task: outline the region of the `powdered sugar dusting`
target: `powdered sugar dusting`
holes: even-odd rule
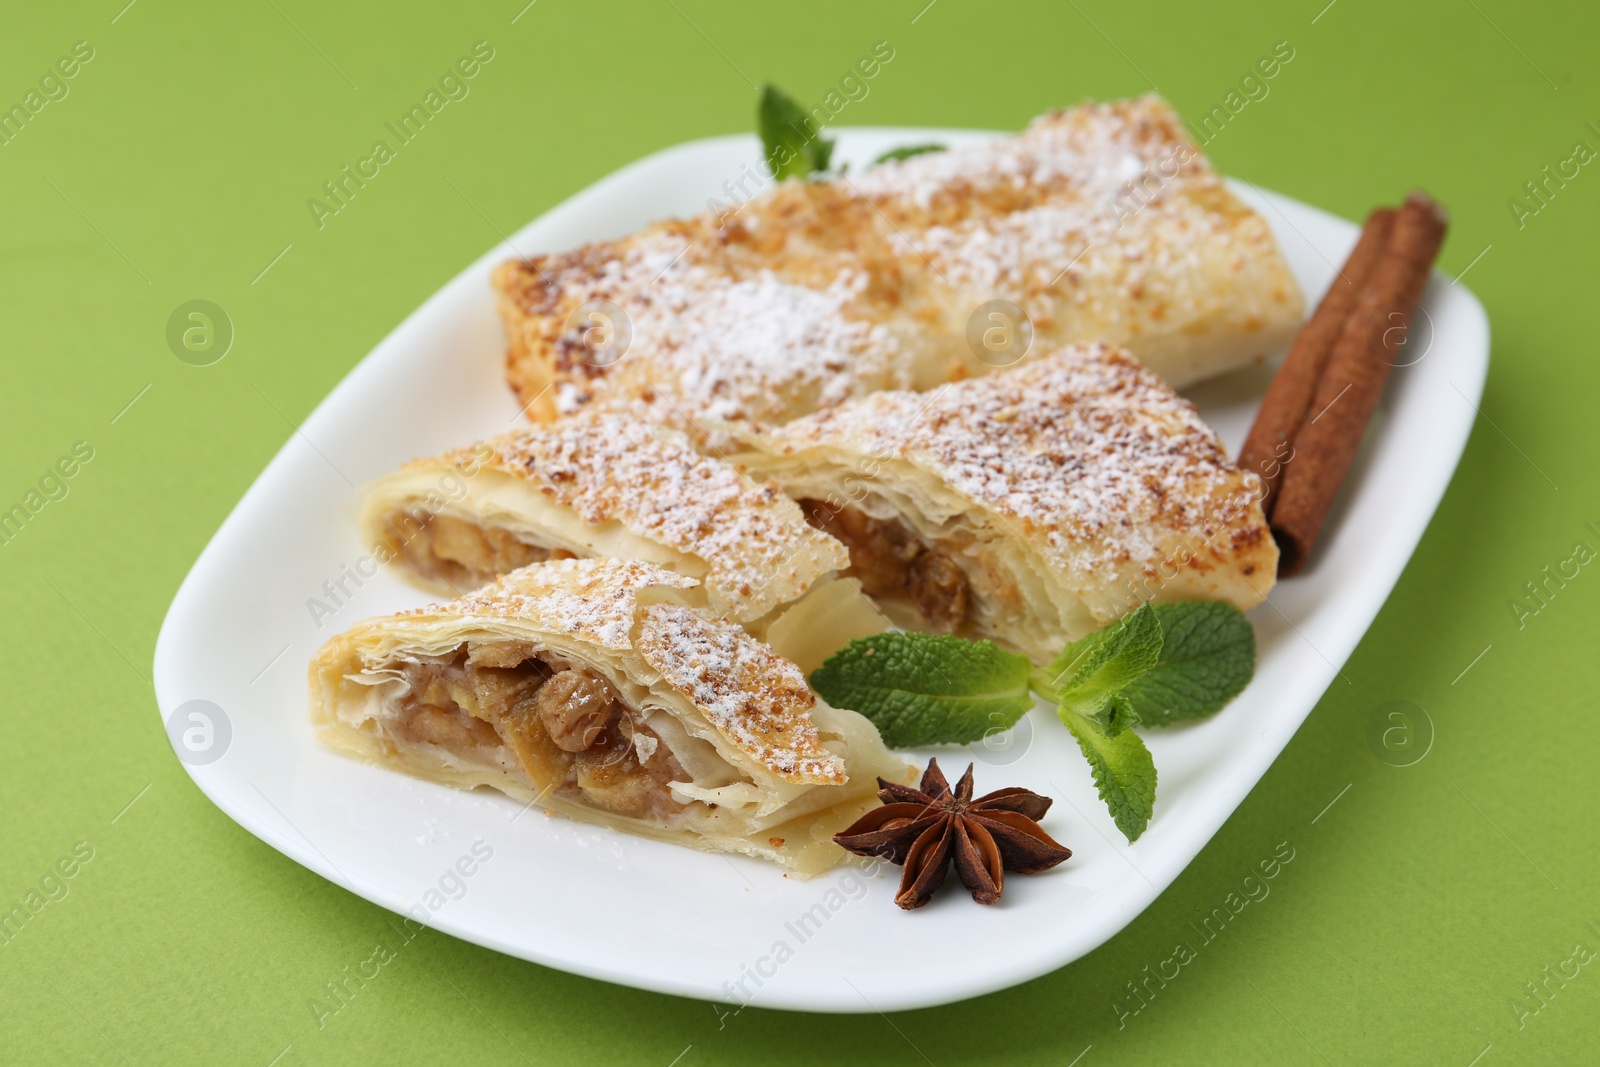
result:
[[[1021,196],[1039,203],[1068,186],[1082,199],[1105,201],[1117,196],[1123,186],[1170,154],[1175,142],[1172,111],[1156,96],[1099,105],[1091,103],[1040,115],[1018,136],[956,147],[941,152],[922,154],[870,168],[851,180],[862,193],[890,205],[905,204],[929,212],[961,211],[974,200],[1002,195]]]
[[[788,781],[816,784],[841,784],[847,780],[844,761],[824,748],[810,712],[816,701],[798,667],[734,625],[671,603],[645,607],[636,644],[639,652],[675,688],[685,695],[726,740]]]
[[[1118,311],[1130,295],[1176,309],[1204,297],[1187,283],[1204,265],[1192,242],[1175,235],[1219,228],[1218,203],[1228,198],[1219,177],[1176,128],[1176,117],[1155,97],[1137,101],[1081,107],[1040,116],[1019,136],[916,157],[869,170],[854,182],[892,215],[909,215],[908,225],[927,225],[917,240],[933,266],[951,285],[1016,301],[1043,326],[1075,309],[1100,322],[1112,320],[1105,336],[1121,336]],[[1144,283],[1172,284],[1167,292],[1142,293]]]
[[[855,305],[868,277],[859,271],[838,266],[819,284],[798,284],[762,268],[737,277],[718,259],[707,219],[668,230],[649,231],[613,246],[610,257],[595,255],[603,245],[569,257],[555,257],[542,269],[552,277],[564,307],[604,299],[623,307],[632,332],[630,351],[615,367],[585,363],[580,324],[560,332],[555,341],[559,368],[567,372],[556,397],[558,412],[569,415],[597,400],[619,395],[644,402],[657,422],[670,425],[779,419],[795,405],[812,411],[879,388],[909,385],[896,371],[896,339]]]
[[[569,415],[597,397],[643,400],[653,419],[667,425],[781,421],[793,410],[813,411],[880,388],[910,385],[908,378],[896,371],[896,342],[887,330],[848,309],[866,279],[858,273],[842,272],[825,288],[811,288],[784,281],[768,270],[744,280],[710,283],[703,272],[689,267],[681,276],[656,283],[648,293],[631,293],[635,349],[652,355],[649,364],[626,358],[601,379],[574,383],[558,395],[559,410]],[[595,288],[609,299],[620,299],[614,290]]]
[[[862,366],[886,364],[895,344],[883,327],[845,315],[846,302],[865,285],[865,275],[844,272],[826,289],[816,290],[783,282],[768,270],[753,279],[722,287],[686,305],[664,341],[678,385],[691,408],[720,423],[758,417],[773,392],[791,401],[802,398],[811,408],[836,406],[862,390]],[[880,375],[869,375],[866,380],[876,382]]]

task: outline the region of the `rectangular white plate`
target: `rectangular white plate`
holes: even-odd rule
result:
[[[510,427],[518,411],[501,378],[504,342],[487,276],[504,259],[624,234],[658,218],[693,213],[760,161],[754,137],[724,137],[673,147],[621,170],[550,211],[465,270],[397,328],[330,393],[262,473],[204,551],[173,601],[156,646],[154,681],[162,715],[193,780],[227,815],[297,862],[377,904],[474,943],[560,969],[639,987],[737,1004],[841,1012],[917,1008],[971,997],[1030,979],[1077,959],[1120,931],[1178,875],[1241,802],[1319,699],[1384,602],[1433,514],[1467,439],[1488,368],[1488,323],[1478,301],[1436,274],[1411,341],[1412,365],[1398,369],[1312,571],[1281,585],[1253,615],[1261,656],[1248,691],[1212,720],[1147,735],[1161,778],[1153,823],[1135,846],[1126,844],[1095,795],[1086,763],[1048,709],[1035,709],[1005,746],[938,752],[953,775],[975,758],[978,792],[1019,783],[1058,799],[1044,826],[1075,855],[1052,873],[1009,879],[1000,905],[976,907],[954,883],[925,910],[903,914],[891,904],[898,868],[869,877],[843,870],[807,883],[759,861],[710,855],[547,817],[491,792],[456,792],[348,760],[319,746],[307,725],[304,665],[323,640],[362,617],[419,605],[425,598],[372,564],[354,529],[355,488],[402,463]],[[1268,218],[1310,301],[1320,296],[1357,236],[1350,222],[1243,184],[1236,190]],[[1235,449],[1245,433],[1269,374],[1260,367],[1192,391],[1203,415]],[[839,155],[858,169],[888,146],[995,136],[971,131],[859,129],[841,131]],[[311,597],[338,609],[314,620]]]

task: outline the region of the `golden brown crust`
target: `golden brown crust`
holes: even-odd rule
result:
[[[1015,137],[881,165],[834,181],[781,183],[732,211],[661,223],[621,240],[502,265],[494,278],[508,332],[508,379],[536,419],[596,406],[643,411],[659,421],[720,431],[750,423],[778,423],[883,388],[925,388],[992,369],[967,343],[967,319],[981,304],[998,299],[1018,304],[1032,320],[1035,355],[1078,340],[1122,342],[1176,385],[1268,353],[1287,340],[1301,317],[1301,295],[1264,221],[1229,192],[1186,136],[1170,107],[1155,97],[1052,112]],[[593,300],[621,308],[632,336],[619,362],[584,346],[587,317],[574,314]]]

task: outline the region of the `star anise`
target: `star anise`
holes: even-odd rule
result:
[[[907,911],[925,905],[944,882],[952,859],[961,880],[977,903],[994,904],[1002,895],[1004,870],[1032,874],[1049,869],[1070,857],[1071,851],[1057,843],[1036,823],[1050,808],[1052,800],[1021,787],[1004,788],[973,800],[973,767],[971,763],[953,791],[934,758],[929,761],[918,790],[878,779],[883,807],[872,810],[833,840],[857,855],[882,857],[905,867],[895,903]]]

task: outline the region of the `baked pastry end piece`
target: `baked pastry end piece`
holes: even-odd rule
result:
[[[591,408],[626,411],[703,434],[720,448],[763,425],[775,425],[882,390],[918,390],[987,373],[1073,343],[1104,342],[1122,345],[1176,387],[1262,359],[1291,340],[1303,317],[1303,296],[1266,219],[1228,188],[1166,102],[1153,95],[1048,112],[1019,133],[876,165],[835,178],[774,183],[731,210],[654,224],[625,237],[502,264],[492,277],[507,335],[507,380],[536,421]]]

